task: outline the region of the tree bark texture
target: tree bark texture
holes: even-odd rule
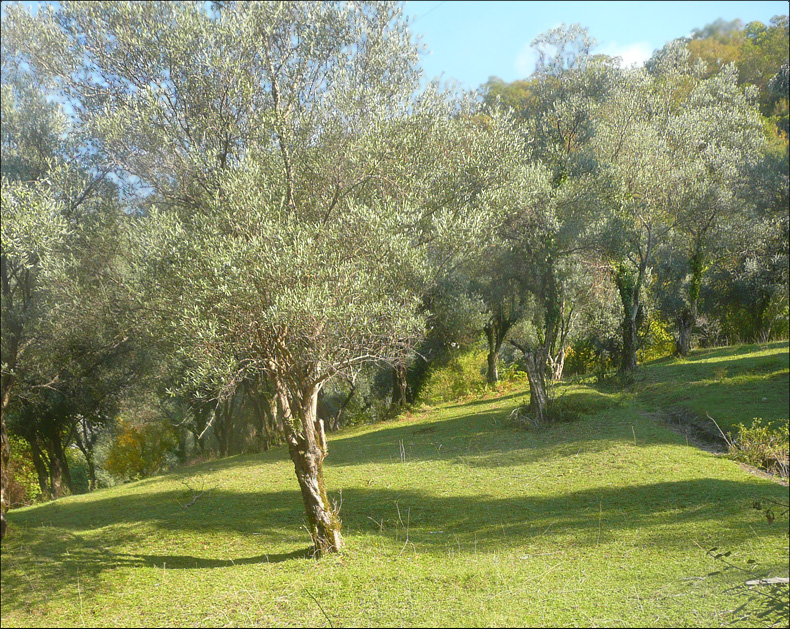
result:
[[[299,396],[288,396],[283,386],[277,388],[282,415],[285,419],[286,433],[290,454],[302,495],[308,526],[316,556],[340,551],[344,544],[341,532],[341,522],[327,495],[323,473],[323,461],[328,453],[323,421],[316,418],[318,391],[316,387],[304,389]]]
[[[615,281],[623,307],[623,323],[622,334],[623,346],[619,374],[626,378],[632,378],[638,367],[636,351],[638,347],[637,327],[637,320],[641,304],[639,298],[639,285],[634,280],[633,274],[622,266],[615,275]]]
[[[562,380],[562,378],[564,367],[564,362],[566,353],[564,344],[560,346],[559,350],[555,356],[549,356],[551,371],[551,376],[552,380],[558,382]]]
[[[530,399],[529,412],[530,416],[535,423],[539,425],[544,424],[547,418],[548,398],[546,387],[545,379],[546,363],[546,357],[541,350],[538,350],[524,352],[524,358],[526,365],[530,391]]]

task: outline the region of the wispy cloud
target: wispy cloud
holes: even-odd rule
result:
[[[514,61],[514,69],[519,79],[525,78],[529,76],[534,72],[536,64],[537,56],[534,50],[531,46],[530,42],[526,42],[518,52]]]
[[[614,42],[595,46],[592,51],[593,54],[604,54],[622,59],[621,67],[642,66],[653,54],[654,46],[647,41],[625,44]],[[526,78],[535,71],[537,56],[536,52],[528,41],[521,47],[514,60],[513,65],[516,75],[520,78]]]
[[[620,44],[616,42],[611,42],[595,48],[594,52],[622,58],[621,66],[625,67],[638,66],[642,66],[652,55],[654,48],[649,42],[637,42],[629,44]]]

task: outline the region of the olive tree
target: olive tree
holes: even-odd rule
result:
[[[630,378],[637,369],[637,350],[640,344],[639,329],[647,320],[646,297],[654,278],[656,248],[666,239],[676,220],[676,187],[678,176],[678,152],[673,151],[673,141],[669,131],[687,93],[690,70],[687,63],[688,53],[678,45],[664,50],[655,62],[662,67],[657,77],[640,67],[615,71],[612,87],[604,107],[599,108],[596,118],[593,145],[597,164],[595,216],[590,215],[589,228],[600,252],[610,266],[622,307],[622,351],[619,371],[623,377]]]
[[[673,191],[673,232],[668,239],[674,245],[675,259],[684,267],[673,292],[675,306],[672,318],[676,325],[677,353],[687,355],[692,348],[692,334],[697,324],[700,291],[705,271],[716,258],[735,254],[735,240],[731,235],[737,233],[746,216],[742,191],[750,174],[754,169],[765,141],[754,96],[748,94],[739,86],[736,68],[731,64],[709,78],[693,82],[689,94],[665,123],[673,164],[673,173],[668,183]],[[661,81],[660,63],[655,76]]]
[[[476,144],[486,139],[473,131],[469,105],[458,104],[431,88],[419,95],[418,54],[399,7],[390,3],[121,3],[64,3],[57,9],[42,8],[35,20],[17,13],[20,27],[38,36],[29,38],[29,63],[51,74],[91,138],[95,150],[137,194],[141,214],[130,245],[140,311],[149,312],[149,327],[172,339],[189,368],[187,387],[212,387],[218,399],[231,395],[246,378],[264,376],[274,388],[316,553],[338,551],[343,544],[337,510],[331,505],[323,479],[323,462],[329,451],[323,425],[316,415],[318,395],[327,382],[366,360],[402,361],[423,331],[418,308],[427,281],[450,263],[460,242],[468,247],[485,214],[476,190],[466,183],[465,173],[475,170]]]
[[[529,97],[504,101],[518,103],[518,109],[510,112],[520,123],[518,129],[524,148],[520,157],[523,167],[501,202],[503,217],[500,236],[509,255],[519,263],[506,263],[511,275],[518,273],[520,303],[531,303],[520,315],[531,318],[535,333],[529,343],[525,338],[511,339],[511,343],[523,351],[530,383],[531,399],[530,413],[537,423],[545,420],[548,402],[546,380],[550,368],[552,379],[561,377],[565,344],[583,292],[577,289],[583,270],[576,258],[590,245],[584,240],[580,209],[588,202],[587,182],[594,167],[591,150],[595,113],[610,89],[611,62],[589,55],[594,42],[586,30],[576,25],[569,27],[562,25],[539,36],[532,44],[538,56],[538,68],[527,85],[517,85],[520,94],[526,88]],[[491,100],[492,91],[487,100],[490,107],[502,106],[502,101]],[[507,95],[507,90],[497,85],[496,92]]]
[[[7,40],[4,19],[2,55],[2,193],[0,197],[0,288],[2,336],[0,390],[0,439],[2,451],[1,495],[2,537],[6,531],[5,512],[8,506],[8,468],[10,457],[6,420],[9,409],[18,398],[28,393],[29,372],[39,366],[39,359],[47,353],[44,348],[51,323],[52,298],[49,288],[53,279],[61,275],[63,259],[60,250],[70,230],[66,218],[62,184],[70,178],[63,159],[62,138],[67,128],[65,118],[56,105],[46,101],[37,83],[19,70],[14,49]],[[47,379],[39,379],[38,384],[45,384]]]

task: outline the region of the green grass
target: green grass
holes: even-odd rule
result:
[[[710,414],[725,432],[734,431],[738,423],[749,425],[754,417],[759,417],[770,423],[788,420],[788,389],[790,385],[790,354],[787,340],[763,345],[735,346],[696,351],[688,358],[670,358],[658,360],[646,366],[636,387],[640,400],[647,405],[659,409],[673,407],[684,408],[704,418]]]
[[[341,503],[347,551],[317,561],[306,557],[310,538],[302,526],[302,503],[286,450],[211,462],[132,484],[9,512],[9,534],[2,548],[2,626],[254,626],[527,626],[787,626],[787,589],[780,590],[779,603],[743,585],[747,579],[788,575],[788,534],[786,514],[772,524],[749,505],[759,496],[787,501],[788,488],[746,472],[735,462],[688,446],[684,438],[652,420],[646,412],[662,403],[683,404],[684,391],[663,382],[684,382],[710,393],[711,403],[743,377],[787,371],[786,345],[740,353],[734,348],[699,354],[684,362],[661,361],[643,368],[643,382],[627,394],[570,384],[560,392],[590,411],[582,420],[537,432],[516,430],[505,419],[525,398],[524,392],[421,411],[393,422],[352,429],[331,436],[326,476],[332,497]],[[189,508],[182,507],[192,496],[181,481],[209,489]],[[728,566],[707,552],[712,546],[731,553]],[[761,392],[771,392],[782,378],[760,380]],[[721,362],[729,371],[718,381],[711,373]],[[756,416],[760,400],[742,414]]]

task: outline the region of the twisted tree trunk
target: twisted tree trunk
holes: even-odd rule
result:
[[[523,353],[526,366],[530,392],[529,417],[538,425],[545,423],[548,417],[547,413],[549,401],[546,384],[547,354],[545,346],[537,349],[530,349],[511,340],[511,344]]]
[[[318,387],[307,387],[294,396],[289,394],[285,387],[278,385],[278,401],[284,421],[289,450],[301,492],[307,518],[308,527],[316,556],[340,551],[344,544],[341,534],[341,523],[337,512],[331,504],[326,491],[323,473],[323,461],[328,453],[323,421],[317,418]]]

